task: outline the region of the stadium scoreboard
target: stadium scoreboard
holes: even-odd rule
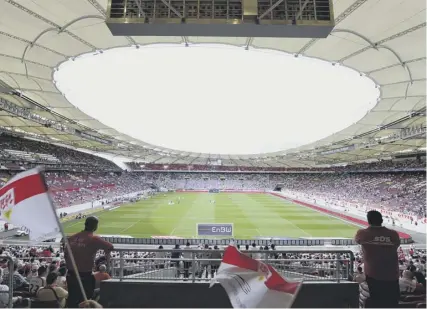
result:
[[[335,24],[334,19],[332,0],[196,0],[109,0],[107,10],[107,25],[114,36],[182,36],[229,37],[269,37],[312,38],[326,38],[331,32]]]
[[[200,236],[219,236],[217,237],[233,236],[234,231],[233,224],[231,223],[198,223],[197,226],[197,235]]]

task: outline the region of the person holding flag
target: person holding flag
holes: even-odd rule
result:
[[[231,303],[234,308],[290,308],[292,305],[302,285],[302,281],[294,282],[290,282],[285,279],[271,266],[260,261],[254,259],[238,251],[236,247],[230,245],[226,249],[220,266],[215,277],[211,280],[211,286],[217,282],[220,283],[228,295]]]
[[[14,176],[0,189],[0,207],[1,219],[28,232],[30,241],[42,241],[56,237],[61,233],[66,251],[65,256],[69,273],[69,283],[67,276],[67,280],[69,291],[69,303],[68,307],[78,307],[80,303],[88,300],[87,295],[92,296],[94,283],[92,272],[94,257],[97,251],[102,248],[107,254],[113,249],[112,245],[93,235],[97,228],[98,224],[98,220],[94,217],[87,218],[85,226],[85,230],[70,237],[71,245],[69,243],[56,212],[56,209],[49,194],[42,167],[38,167],[33,169],[25,171]],[[73,253],[74,250],[77,255],[79,264],[76,263]],[[85,280],[83,284],[80,274]]]
[[[70,308],[76,308],[85,300],[79,286],[78,277],[80,277],[86,296],[90,298],[93,294],[95,289],[96,281],[93,274],[94,262],[96,254],[99,250],[103,250],[106,256],[108,261],[110,252],[114,249],[112,244],[93,234],[97,230],[99,221],[96,217],[90,216],[85,220],[84,230],[69,237],[68,238],[68,244],[74,257],[76,269],[71,261],[69,251],[65,250],[65,259],[68,270],[67,277],[67,284],[69,295],[67,302],[67,306]]]

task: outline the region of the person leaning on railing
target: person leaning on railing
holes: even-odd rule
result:
[[[93,234],[98,229],[98,219],[92,216],[86,218],[84,230],[69,237],[68,242],[74,257],[77,268],[87,297],[92,298],[95,288],[95,279],[93,275],[94,262],[96,254],[99,250],[103,250],[108,261],[110,253],[114,248],[112,244]],[[76,271],[73,266],[67,248],[64,255],[68,269],[67,278],[67,285],[69,293],[68,304],[67,302],[68,307],[76,308],[84,299],[77,280]]]
[[[367,214],[367,220],[369,224],[368,228],[358,230],[355,237],[355,241],[362,246],[365,274],[370,296],[366,303],[370,307],[378,308],[383,307],[395,308],[398,307],[400,294],[399,287],[399,269],[397,249],[400,247],[400,238],[397,232],[382,226],[383,221],[381,213],[377,211],[369,211]]]

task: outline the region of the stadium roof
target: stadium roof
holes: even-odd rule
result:
[[[221,160],[222,164],[269,166],[310,166],[363,160],[417,151],[425,151],[426,57],[426,0],[396,0],[378,1],[356,0],[334,0],[336,27],[327,39],[234,38],[210,37],[113,37],[105,24],[107,0],[32,1],[24,0],[0,0],[0,127],[22,134],[29,134],[36,138],[131,158],[137,161],[164,164],[178,163],[187,164],[204,164]],[[315,143],[280,152],[254,155],[223,155],[191,153],[157,147],[126,136],[90,117],[73,106],[58,90],[53,82],[53,72],[62,62],[82,54],[96,52],[115,47],[144,45],[154,43],[210,43],[231,44],[236,46],[275,49],[293,54],[314,57],[352,68],[372,78],[380,87],[381,95],[377,105],[360,121],[341,131]]]

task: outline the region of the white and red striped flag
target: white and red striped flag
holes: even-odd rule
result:
[[[290,308],[303,282],[291,282],[286,280],[271,266],[254,259],[238,251],[236,247],[232,246],[228,246],[224,253],[223,259],[216,276],[212,280],[211,286],[216,282],[220,283],[227,293],[231,303],[234,308]]]
[[[16,227],[24,230],[29,233],[30,240],[40,241],[57,236],[60,232],[58,221],[54,207],[48,193],[48,189],[40,168],[36,168],[18,174],[9,180],[0,190],[0,205],[1,219],[12,224]]]

